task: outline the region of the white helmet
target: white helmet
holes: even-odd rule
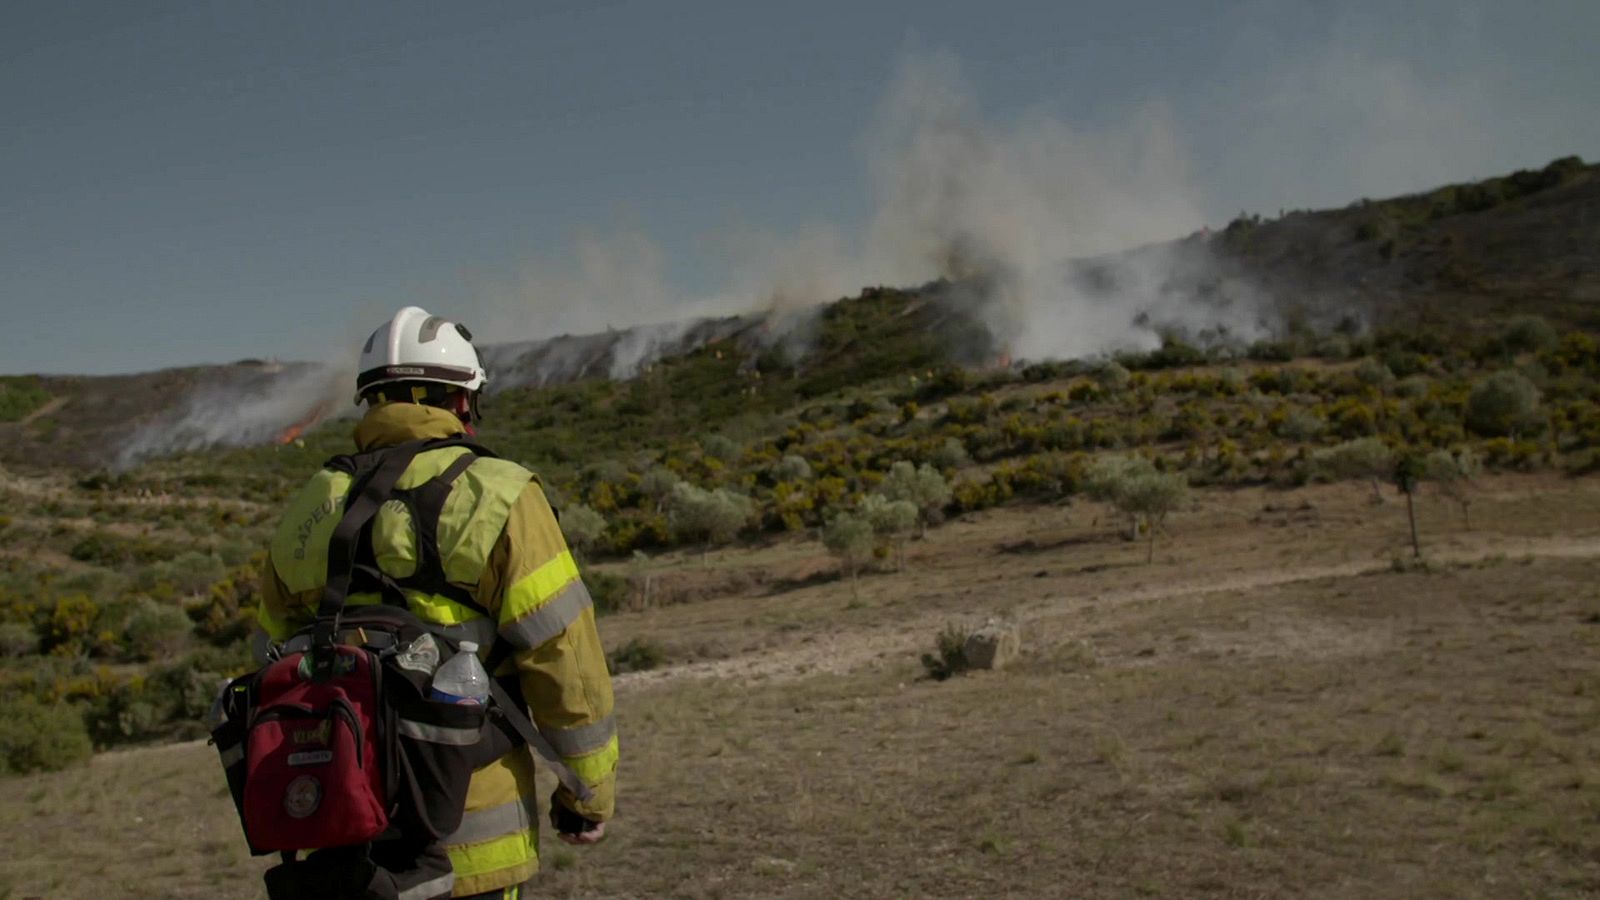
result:
[[[463,388],[472,394],[480,391],[487,383],[487,375],[471,342],[471,335],[464,326],[430,314],[419,307],[410,306],[401,309],[387,322],[374,331],[363,347],[358,370],[356,403],[373,387],[394,382],[434,382]]]

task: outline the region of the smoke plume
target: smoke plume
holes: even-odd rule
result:
[[[154,456],[217,446],[247,446],[291,439],[299,435],[290,430],[309,428],[326,419],[344,414],[350,407],[354,381],[353,369],[315,364],[240,365],[218,371],[166,413],[141,425],[119,449],[114,465],[122,469]]]

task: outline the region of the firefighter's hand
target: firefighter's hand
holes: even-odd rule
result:
[[[603,839],[605,832],[605,823],[589,819],[573,811],[560,801],[559,793],[551,798],[550,820],[559,838],[565,843],[576,846],[597,844]]]
[[[589,830],[577,833],[566,833],[558,832],[558,838],[569,845],[580,846],[597,844],[604,838],[606,827],[604,822],[598,822]]]

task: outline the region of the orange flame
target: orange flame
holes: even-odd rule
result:
[[[307,431],[319,424],[328,415],[330,403],[324,402],[316,406],[304,416],[281,431],[275,440],[278,445],[287,445],[299,439]]]

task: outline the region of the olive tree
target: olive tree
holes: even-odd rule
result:
[[[827,549],[840,560],[841,568],[851,579],[852,596],[857,595],[857,577],[860,565],[872,552],[875,540],[873,527],[863,516],[853,513],[840,513],[828,521],[822,530],[822,540]]]
[[[1083,485],[1085,493],[1090,499],[1110,505],[1125,513],[1121,501],[1125,489],[1130,480],[1142,474],[1155,471],[1154,466],[1145,458],[1134,456],[1104,456],[1096,459],[1085,474]],[[1136,540],[1140,534],[1140,522],[1137,516],[1129,514],[1128,523],[1129,527],[1128,540]]]
[[[879,491],[886,499],[906,501],[915,506],[919,513],[919,533],[928,524],[936,524],[941,513],[952,497],[952,490],[941,473],[931,465],[925,463],[919,467],[908,461],[902,460],[894,463],[888,474],[879,485]]]
[[[754,505],[749,497],[726,489],[706,490],[681,481],[673,489],[667,501],[669,531],[680,541],[702,541],[702,561],[707,558],[710,547],[731,541],[754,515]]]
[[[1424,480],[1434,483],[1441,492],[1460,507],[1465,528],[1471,530],[1470,508],[1473,498],[1473,487],[1482,470],[1482,461],[1480,456],[1470,448],[1464,448],[1454,453],[1444,449],[1436,450],[1425,459],[1423,470]]]
[[[888,543],[894,552],[896,571],[903,570],[905,554],[904,547],[916,526],[919,519],[919,511],[915,505],[905,500],[890,500],[880,494],[870,494],[862,499],[857,509],[857,514],[865,519],[879,539]]]
[[[1156,536],[1171,513],[1181,508],[1188,498],[1188,483],[1182,474],[1161,472],[1149,460],[1135,456],[1122,457],[1102,457],[1091,466],[1085,481],[1085,489],[1091,498],[1108,503],[1129,518],[1129,540],[1135,539],[1143,532],[1148,538],[1147,563],[1152,562]]]

